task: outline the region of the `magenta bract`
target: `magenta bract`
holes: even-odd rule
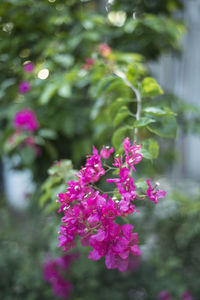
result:
[[[132,170],[136,171],[135,166],[142,160],[142,154],[139,153],[141,146],[135,144],[131,145],[129,138],[126,138],[123,144],[125,152],[125,158],[117,156],[114,160],[113,167],[109,167],[105,162],[110,156],[114,152],[114,148],[103,147],[99,154],[97,149],[93,146],[93,155],[88,155],[85,166],[81,168],[77,175],[77,180],[70,181],[66,192],[59,194],[59,201],[61,205],[59,212],[64,212],[64,216],[62,220],[63,225],[60,226],[59,246],[63,247],[63,251],[67,251],[76,246],[75,238],[79,236],[83,246],[91,246],[92,250],[89,254],[88,259],[97,260],[104,256],[107,269],[117,269],[123,272],[127,270],[130,256],[137,257],[141,254],[138,244],[138,235],[133,229],[134,227],[130,224],[125,224],[120,226],[117,222],[118,217],[124,218],[132,214],[136,211],[134,201],[139,198],[134,184],[134,180],[131,175]],[[106,182],[117,185],[114,193],[111,195],[98,189],[95,185],[108,171],[113,169],[116,170],[116,177],[107,179]],[[152,196],[153,190],[151,190],[151,195],[149,191],[149,196]],[[161,195],[156,195],[157,199]]]

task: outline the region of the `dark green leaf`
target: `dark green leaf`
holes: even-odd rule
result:
[[[133,129],[129,126],[127,125],[122,127],[121,127],[114,132],[112,139],[112,143],[115,148],[116,151],[122,143],[124,139],[128,134],[130,130],[131,129]]]
[[[127,107],[126,106],[122,106],[121,108],[115,117],[113,123],[115,127],[117,126],[129,116],[131,115],[131,113]]]
[[[138,121],[137,119],[134,123],[134,127],[136,128],[139,127],[144,127],[151,123],[157,122],[154,120],[154,119],[146,117],[141,117]]]

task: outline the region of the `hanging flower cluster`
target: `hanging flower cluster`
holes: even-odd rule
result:
[[[125,153],[125,161],[123,157],[115,157],[112,167],[107,166],[105,162],[110,156],[114,152],[113,148],[103,147],[99,155],[97,148],[93,147],[93,155],[88,155],[85,166],[81,168],[77,176],[78,180],[71,180],[68,184],[67,192],[59,194],[59,201],[61,205],[59,212],[64,212],[64,216],[62,220],[63,225],[60,226],[59,246],[64,247],[63,251],[67,251],[75,246],[75,238],[79,235],[83,246],[90,246],[94,249],[89,253],[88,259],[97,260],[104,256],[107,269],[117,269],[123,272],[128,269],[129,260],[129,256],[139,256],[141,252],[138,245],[138,233],[133,231],[134,226],[130,224],[119,225],[117,222],[118,217],[126,217],[137,211],[134,203],[137,198],[139,198],[134,184],[134,180],[131,175],[131,170],[136,171],[135,167],[142,159],[142,154],[138,152],[142,146],[134,144],[132,146],[128,137],[123,142]],[[109,192],[100,191],[95,185],[107,172],[114,169],[118,173],[117,178],[110,178],[105,181],[116,184],[116,189],[111,197]],[[146,195],[156,204],[159,198],[165,197],[165,191],[156,191],[151,186],[148,180],[149,188]]]
[[[63,277],[72,261],[77,258],[77,255],[73,254],[74,255],[67,255],[60,257],[57,258],[53,260],[51,258],[47,258],[44,264],[43,269],[43,274],[45,281],[46,281],[52,285],[53,290],[54,294],[56,297],[60,297],[65,299],[69,297],[69,294],[72,288],[72,284]]]

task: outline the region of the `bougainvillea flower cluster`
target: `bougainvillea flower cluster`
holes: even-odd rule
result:
[[[98,260],[104,256],[107,269],[117,269],[123,272],[127,270],[130,256],[136,257],[142,254],[138,245],[138,234],[134,230],[134,226],[130,224],[119,225],[116,220],[120,217],[123,219],[137,211],[135,207],[135,200],[139,198],[134,181],[131,174],[132,170],[136,171],[135,167],[142,159],[142,155],[139,151],[141,146],[134,143],[132,146],[129,138],[125,138],[123,145],[125,153],[125,157],[116,156],[112,166],[108,166],[106,162],[115,149],[104,146],[99,155],[97,148],[93,147],[93,155],[88,155],[85,166],[80,169],[77,175],[77,180],[73,180],[68,183],[67,192],[58,194],[61,205],[59,212],[64,212],[59,238],[60,242],[59,246],[63,247],[63,251],[67,251],[76,246],[76,237],[79,236],[81,240],[82,246],[89,246],[93,248],[89,253],[88,259]],[[116,190],[109,192],[103,192],[95,185],[104,175],[113,170],[118,174],[113,178],[106,178],[107,183],[111,183],[111,186],[116,185]],[[151,190],[147,193],[147,197],[155,197],[157,204],[159,198],[164,198],[165,191],[155,191],[155,187],[151,187],[150,180],[147,181]]]
[[[70,264],[73,260],[77,258],[77,255],[73,254],[74,255],[67,255],[54,259],[54,260],[48,257],[45,262],[43,268],[43,273],[44,279],[52,285],[53,290],[54,294],[56,297],[60,297],[65,299],[69,297],[69,294],[72,288],[72,284],[64,278],[64,276]]]
[[[38,129],[39,127],[39,125],[35,114],[34,111],[31,110],[27,108],[26,108],[22,110],[18,112],[17,112],[14,118],[14,125],[17,130],[24,130],[32,132]]]

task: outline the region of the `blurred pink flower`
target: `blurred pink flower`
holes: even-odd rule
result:
[[[30,83],[26,81],[22,81],[21,83],[20,81],[19,88],[19,92],[22,94],[27,93],[30,89],[31,88]]]
[[[165,197],[166,193],[164,190],[156,190],[157,184],[153,187],[151,186],[150,179],[149,179],[146,181],[149,187],[146,193],[146,194],[149,198],[152,201],[156,204],[158,203],[158,199],[163,198]]]
[[[46,281],[51,284],[51,285],[53,289],[54,295],[60,297],[64,299],[68,298],[71,290],[72,288],[72,284],[66,280],[63,276],[65,274],[70,263],[78,257],[78,255],[73,254],[71,255],[67,255],[60,257],[59,257],[54,260],[50,258],[47,258],[43,266],[43,274],[45,281]]]
[[[167,291],[166,290],[162,290],[159,295],[160,299],[161,300],[171,300],[171,294]]]
[[[186,300],[192,300],[193,299],[190,291],[186,290],[188,291],[186,291],[181,295],[181,299]]]
[[[38,129],[39,128],[39,124],[36,117],[35,112],[31,110],[26,108],[16,113],[14,119],[14,125],[17,130],[23,130],[32,131],[32,132]]]
[[[83,70],[87,70],[92,67],[95,63],[95,60],[91,58],[86,58],[85,61],[85,63],[82,67]]]
[[[99,50],[101,55],[105,57],[106,57],[111,54],[112,50],[106,43],[103,43],[99,45]]]
[[[24,71],[27,72],[32,72],[34,69],[34,64],[30,62],[24,65]]]

